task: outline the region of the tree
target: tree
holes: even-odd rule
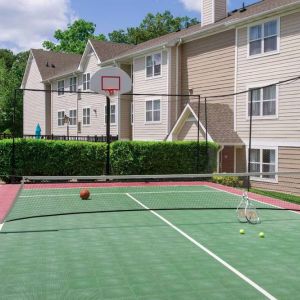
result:
[[[13,56],[13,62],[10,68],[7,67],[8,63],[4,58],[0,59],[0,132],[7,130],[13,131],[15,129],[15,134],[20,134],[22,131],[22,93],[20,92],[17,93],[16,101],[14,104],[14,93],[15,89],[19,88],[21,84],[23,76],[25,70],[29,52],[22,52],[18,54]],[[15,128],[13,126],[13,117],[14,105],[15,107],[16,118],[15,121]]]
[[[3,59],[4,63],[6,68],[10,69],[11,68],[14,61],[14,55],[12,51],[8,49],[0,49],[0,59]]]
[[[73,24],[69,24],[66,30],[59,30],[61,29],[56,30],[54,34],[54,38],[59,42],[55,43],[50,41],[43,41],[43,47],[49,50],[59,52],[74,53],[83,54],[88,39],[106,40],[106,38],[103,34],[95,35],[94,34],[96,27],[94,23],[86,21],[82,19],[78,19]]]
[[[146,15],[146,16],[138,27],[131,27],[127,28],[127,31],[121,30],[116,30],[109,34],[109,39],[114,42],[123,43],[137,44],[169,33],[178,31],[188,27],[200,23],[196,18],[182,17],[174,17],[169,11],[165,11],[165,12],[154,15],[150,13]]]

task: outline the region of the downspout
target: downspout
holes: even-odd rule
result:
[[[182,39],[180,38],[178,41],[176,48],[176,82],[176,93],[178,96],[179,92],[179,47],[182,43]],[[178,118],[178,106],[179,98],[180,97],[176,96],[176,121]]]
[[[220,154],[224,148],[224,146],[223,144],[217,152],[217,173],[220,173]]]

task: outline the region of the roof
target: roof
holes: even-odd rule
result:
[[[76,71],[82,55],[48,51],[40,49],[32,49],[31,51],[35,59],[43,81],[55,76],[58,76],[64,74],[71,73]]]
[[[247,9],[243,12],[240,10],[236,10],[230,13],[229,16],[217,22],[203,26],[199,23],[188,28],[183,29],[177,32],[170,33],[150,40],[139,44],[121,53],[118,58],[129,56],[137,52],[149,49],[178,40],[178,39],[187,37],[194,34],[199,34],[215,27],[225,25],[230,22],[237,21],[241,21],[248,18],[252,16],[254,17],[260,14],[266,13],[274,9],[291,4],[296,3],[300,4],[300,0],[263,0],[245,7]]]
[[[169,43],[171,44],[177,41],[194,35],[195,34],[200,34],[215,28],[224,27],[232,22],[241,21],[250,17],[255,17],[261,14],[269,12],[274,9],[286,6],[290,4],[300,4],[300,0],[264,0],[245,7],[247,9],[243,11],[237,10],[233,12],[227,17],[215,23],[203,26],[200,23],[185,29],[152,39],[143,43],[136,45],[132,45],[94,40],[90,40],[90,42],[101,62],[109,62],[112,60],[124,58],[149,49],[162,46]],[[82,56],[77,54],[62,53],[49,51],[32,49],[33,56],[35,58],[43,80],[48,80],[65,74],[69,74],[78,70]]]
[[[234,130],[234,115],[232,110],[229,105],[223,104],[213,104],[207,103],[207,131],[211,137],[214,141],[220,144],[243,144],[242,140]],[[205,128],[205,105],[200,103],[200,121]],[[197,117],[198,110],[198,104],[195,102],[191,102],[188,104],[194,112]]]
[[[110,59],[111,59],[126,51],[135,47],[135,45],[126,44],[122,43],[116,43],[104,41],[94,40],[90,40],[91,43],[100,61],[104,61]]]

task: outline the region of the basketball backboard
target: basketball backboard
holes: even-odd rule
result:
[[[130,92],[132,88],[132,84],[131,79],[127,73],[121,69],[117,67],[107,67],[99,70],[91,77],[90,87],[92,91],[108,96],[112,96],[118,94],[122,94]]]

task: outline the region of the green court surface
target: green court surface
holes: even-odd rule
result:
[[[2,228],[0,236],[0,299],[269,299],[296,299],[300,293],[300,265],[298,260],[300,244],[300,215],[292,212],[264,210],[260,212],[263,223],[256,225],[242,224],[237,221],[235,210],[215,210],[137,211],[75,214],[35,218],[6,222]],[[79,189],[23,190],[7,219],[48,214],[131,208],[138,209],[144,205],[153,208],[181,207],[183,201],[189,201],[191,207],[208,206],[214,207],[216,201],[224,201],[224,207],[236,207],[241,197],[233,195],[204,186],[156,187],[142,187],[110,188],[90,188],[92,199],[84,202],[78,198]],[[260,231],[265,232],[265,239],[257,237]],[[241,228],[245,229],[246,235],[238,234]]]

